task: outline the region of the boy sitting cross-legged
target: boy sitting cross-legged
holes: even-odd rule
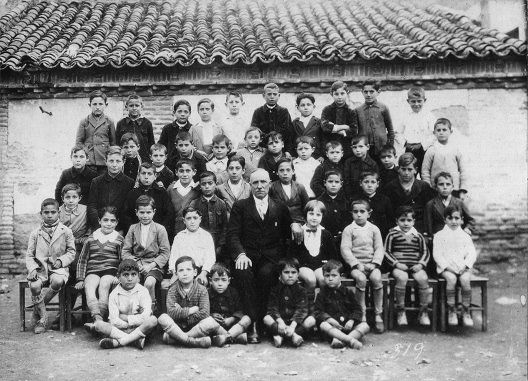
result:
[[[148,291],[152,300],[152,310],[156,313],[156,300],[155,291],[156,285],[162,282],[164,274],[164,268],[170,256],[170,245],[166,230],[163,226],[152,221],[156,211],[156,203],[152,197],[145,195],[141,195],[136,202],[136,214],[139,220],[139,223],[132,225],[126,235],[122,251],[122,258],[135,260],[139,263],[140,279]]]
[[[119,284],[111,293],[109,299],[109,323],[99,320],[94,324],[94,330],[98,333],[109,337],[101,339],[100,346],[104,349],[111,349],[120,347],[135,343],[139,349],[144,349],[145,339],[157,326],[157,321],[156,317],[151,315],[151,300],[148,292],[144,287],[139,284],[139,265],[134,260],[126,259],[120,263],[118,270]]]
[[[238,293],[235,288],[229,286],[231,278],[229,269],[221,263],[215,263],[211,269],[210,276],[210,286],[208,290],[210,303],[210,311],[211,315],[227,332],[226,344],[236,343],[241,344],[247,344],[247,335],[245,332],[251,323],[251,319],[246,315],[244,315],[240,299]]]
[[[40,227],[34,230],[30,234],[26,256],[26,265],[28,272],[27,278],[32,295],[33,307],[32,323],[34,324],[34,332],[38,334],[47,331],[48,319],[45,307],[68,281],[69,273],[68,267],[75,258],[75,248],[73,232],[59,221],[59,206],[56,200],[49,198],[42,201],[40,214],[43,222]],[[49,285],[48,291],[43,296],[42,289]]]
[[[396,218],[397,226],[389,233],[385,242],[385,254],[388,264],[393,268],[392,273],[396,281],[395,291],[395,295],[397,310],[397,324],[400,326],[407,325],[407,321],[405,309],[405,301],[406,287],[409,276],[413,277],[417,284],[419,289],[419,298],[420,306],[419,321],[421,325],[429,326],[431,324],[427,313],[428,299],[428,277],[425,270],[430,257],[425,239],[414,227],[414,217],[415,213],[412,207],[408,206],[402,206],[396,210]]]
[[[225,331],[214,318],[210,316],[210,307],[207,289],[194,279],[197,273],[195,262],[191,257],[183,256],[176,260],[174,271],[178,279],[169,287],[167,298],[167,313],[160,316],[158,321],[164,332],[163,341],[168,344],[174,344],[179,343],[189,347],[207,348],[211,346],[211,339],[210,335],[214,335],[214,343],[218,346],[224,345],[228,335],[220,334]]]
[[[362,322],[362,309],[352,291],[341,283],[341,273],[343,269],[343,265],[339,261],[331,259],[323,265],[322,269],[325,284],[317,296],[315,304],[315,316],[320,329],[326,336],[332,339],[331,348],[341,348],[345,346],[349,346],[355,349],[361,349],[362,344],[359,340],[369,331],[368,323]]]
[[[306,290],[298,283],[299,275],[299,263],[297,259],[293,258],[287,258],[279,261],[280,281],[278,285],[271,290],[268,302],[267,314],[264,318],[263,321],[273,336],[275,346],[280,347],[284,338],[291,340],[293,345],[297,347],[303,343],[302,335],[306,333],[315,325],[315,321],[313,317],[308,317],[308,304]]]

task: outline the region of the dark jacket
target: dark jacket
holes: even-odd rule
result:
[[[426,203],[430,200],[435,197],[436,193],[425,181],[415,179],[409,194],[406,194],[398,179],[391,182],[383,189],[383,193],[388,197],[394,211],[401,206],[406,205],[412,206],[415,212],[415,227],[417,231],[423,234],[424,232],[424,211]]]
[[[285,202],[290,212],[291,217],[294,222],[303,223],[305,220],[303,210],[305,206],[309,201],[309,197],[303,185],[298,183],[294,181],[291,182],[291,198],[288,198],[279,180],[272,182],[270,187],[269,196],[281,200]]]
[[[338,163],[334,163],[327,159],[321,164],[317,167],[310,183],[310,186],[316,197],[318,197],[325,193],[324,178],[325,173],[330,170],[339,170],[343,175],[344,169],[343,159]]]
[[[134,133],[137,137],[139,141],[139,154],[142,161],[150,161],[150,148],[155,142],[152,123],[149,119],[142,117],[134,120],[127,116],[117,122],[116,129],[116,142],[120,144],[121,137],[126,133]]]
[[[369,105],[365,103],[355,108],[357,118],[358,134],[367,136],[369,140],[369,144],[374,147],[376,155],[379,155],[379,152],[382,146],[386,144],[394,145],[394,139],[395,135],[390,113],[388,107],[380,102],[376,101],[373,104]]]
[[[288,325],[294,320],[300,326],[308,314],[308,304],[306,290],[298,282],[290,286],[279,282],[279,284],[272,289],[269,293],[267,314],[276,320],[280,318]]]
[[[208,201],[203,195],[202,196],[192,201],[189,205],[200,211],[202,216],[200,227],[210,233],[213,238],[215,249],[219,248],[225,244],[225,239],[228,219],[227,214],[227,207],[225,202],[215,195]]]
[[[258,261],[263,256],[273,263],[278,264],[279,259],[285,255],[286,248],[284,243],[291,238],[291,230],[290,226],[293,222],[287,207],[282,201],[269,197],[268,208],[264,221],[261,219],[257,210],[254,197],[250,195],[249,199],[239,200],[234,203],[231,213],[227,231],[226,244],[230,255],[234,260],[240,253],[246,253],[249,259]]]
[[[445,207],[440,197],[438,195],[426,203],[424,214],[424,234],[431,240],[435,234],[444,228],[445,224],[444,215]],[[462,228],[469,228],[470,231],[474,232],[475,228],[475,219],[470,214],[468,209],[462,201],[456,197],[452,196],[449,203],[449,206],[458,206],[462,211],[463,223]]]
[[[321,225],[333,235],[335,239],[337,239],[336,243],[339,243],[341,235],[345,227],[349,225],[352,221],[352,217],[350,209],[350,204],[343,194],[339,193],[336,198],[333,199],[325,192],[317,199],[325,205],[327,211],[322,220]]]
[[[387,169],[382,165],[379,167],[380,181],[379,189],[384,189],[385,186],[392,181],[398,179],[398,168],[396,165],[391,169]]]
[[[355,110],[346,105],[341,108],[343,112],[342,112],[338,121],[338,107],[334,102],[327,106],[322,110],[321,121],[323,132],[323,138],[324,140],[323,145],[331,141],[338,141],[343,147],[345,159],[352,154],[351,145],[351,139],[358,134],[357,117]],[[345,124],[350,127],[350,131],[346,131],[346,136],[336,133],[332,133],[335,124],[341,125]]]
[[[389,199],[378,191],[373,197],[368,197],[364,192],[356,194],[351,197],[351,202],[362,199],[369,201],[371,208],[371,214],[368,220],[379,228],[383,239],[385,239],[390,229],[396,226],[395,220],[393,214],[393,209]]]
[[[349,158],[345,161],[344,168],[344,190],[347,197],[350,198],[353,194],[361,192],[361,188],[359,184],[361,172],[372,172],[379,173],[379,168],[375,161],[367,155],[364,160],[354,155]]]
[[[68,168],[62,172],[59,180],[57,183],[55,190],[55,199],[59,202],[59,206],[63,204],[61,193],[64,186],[71,183],[78,184],[81,188],[81,199],[78,203],[85,205],[87,204],[89,198],[89,194],[91,183],[94,178],[98,176],[97,172],[85,166],[82,172],[78,172],[72,168]]]
[[[89,200],[87,204],[88,212],[88,223],[93,232],[99,227],[98,216],[98,210],[105,206],[115,206],[118,210],[118,214],[119,222],[116,230],[125,230],[123,213],[126,197],[129,191],[133,189],[135,182],[134,180],[126,176],[121,172],[113,179],[106,171],[106,173],[93,179],[91,184],[90,191]]]
[[[160,180],[163,184],[163,186],[166,190],[175,180],[176,182],[176,177],[173,171],[171,170],[166,166],[164,166],[162,170],[158,172],[155,172],[156,178],[156,182],[160,182]]]
[[[81,120],[77,131],[76,140],[76,144],[83,144],[87,149],[88,165],[106,166],[105,154],[109,147],[118,144],[115,137],[115,128],[114,123],[108,116],[104,115],[97,121],[92,114]]]
[[[314,312],[315,317],[318,325],[330,318],[333,318],[343,325],[349,320],[360,321],[362,317],[362,311],[361,307],[357,301],[354,292],[342,284],[337,288],[322,287],[316,298]]]
[[[157,144],[163,144],[167,149],[167,160],[173,156],[173,152],[176,151],[175,144],[176,137],[178,133],[182,130],[187,132],[191,129],[192,124],[188,122],[186,124],[183,128],[180,128],[176,122],[177,121],[173,121],[163,127]]]
[[[265,169],[268,173],[270,177],[270,181],[273,182],[279,180],[279,177],[277,173],[278,168],[277,167],[277,161],[271,153],[268,150],[260,159],[258,164],[258,168]],[[282,152],[281,154],[281,158],[292,157],[288,153]]]
[[[195,150],[192,156],[189,160],[195,164],[196,173],[193,177],[193,182],[199,183],[200,174],[206,171],[206,165],[207,159],[202,155]],[[165,165],[174,173],[177,180],[178,178],[176,167],[177,163],[180,159],[185,159],[180,157],[177,150],[175,150],[172,155],[174,156],[169,160],[167,160]]]
[[[293,133],[291,124],[292,122],[288,109],[277,105],[273,108],[270,109],[267,105],[263,105],[255,110],[252,117],[251,125],[260,128],[263,133],[266,134],[272,131],[277,131],[282,135],[285,146],[285,150],[289,152],[291,151]]]
[[[296,145],[295,143],[296,139],[302,136],[307,136],[312,138],[315,146],[314,152],[312,156],[316,159],[324,155],[324,135],[323,137],[324,132],[322,128],[322,124],[320,119],[316,117],[312,116],[306,128],[299,118],[294,119],[292,122],[292,126],[293,138],[292,137],[293,145],[292,149],[290,152],[293,156],[297,156],[296,153]]]
[[[298,244],[292,241],[289,246],[288,255],[294,257],[299,261],[300,267],[306,267],[314,270],[323,266],[329,259],[340,260],[339,252],[332,235],[328,230],[322,228],[321,235],[321,241],[319,253],[317,256],[313,257],[309,252],[304,243]]]
[[[215,313],[220,314],[223,318],[235,317],[238,321],[244,316],[243,309],[237,290],[233,287],[229,286],[222,294],[217,293],[211,286],[208,290],[210,303],[210,312],[211,314]]]

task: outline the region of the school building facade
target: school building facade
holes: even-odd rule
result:
[[[62,170],[71,166],[69,156],[79,121],[90,112],[87,95],[99,88],[109,96],[108,115],[116,121],[125,116],[124,99],[131,93],[142,95],[144,103],[144,115],[152,121],[157,139],[163,125],[172,121],[172,103],[184,97],[193,105],[191,121],[197,121],[196,102],[206,95],[216,103],[215,116],[219,121],[225,114],[225,94],[232,89],[243,93],[245,102],[242,113],[250,123],[253,110],[264,103],[260,92],[266,82],[276,82],[281,88],[280,104],[288,108],[292,116],[296,117],[295,96],[301,92],[311,92],[316,96],[316,117],[332,99],[329,92],[332,81],[341,80],[349,84],[351,104],[363,102],[358,83],[371,76],[383,83],[379,100],[390,108],[396,126],[407,111],[406,90],[412,86],[422,86],[426,89],[427,105],[435,115],[451,119],[456,129],[455,137],[464,145],[469,163],[469,207],[478,222],[477,244],[483,258],[505,251],[523,253],[528,242],[527,179],[527,138],[526,43],[493,30],[482,28],[466,17],[432,6],[422,10],[400,1],[294,0],[290,1],[222,0],[173,0],[169,1],[53,2],[24,1],[10,12],[0,17],[0,275],[22,273],[29,232],[39,224],[39,204],[45,197],[53,197],[55,186]]]

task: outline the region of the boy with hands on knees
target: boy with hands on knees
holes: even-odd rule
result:
[[[209,294],[210,308],[211,315],[220,325],[223,329],[227,330],[225,343],[230,344],[234,343],[247,345],[247,333],[245,333],[251,323],[251,319],[243,313],[243,308],[237,290],[229,285],[231,280],[229,269],[223,263],[215,263],[211,269],[210,276],[210,286],[208,290]]]
[[[207,348],[211,346],[211,335],[214,335],[213,339],[216,346],[223,346],[227,338],[226,332],[210,314],[209,296],[206,288],[194,279],[197,274],[195,262],[191,257],[183,256],[176,260],[174,271],[178,279],[169,287],[167,298],[167,313],[160,316],[158,320],[159,324],[165,332],[162,339],[167,344],[173,345],[177,343],[188,347]]]
[[[299,262],[294,258],[288,258],[286,259],[281,259],[278,266],[280,271],[279,284],[272,289],[269,296],[267,314],[263,320],[273,336],[275,346],[280,347],[284,338],[291,340],[293,345],[297,347],[303,343],[302,335],[304,334],[315,325],[315,321],[312,316],[308,318],[308,307],[306,291],[298,282],[299,272]]]
[[[428,277],[426,271],[427,265],[430,257],[425,238],[414,228],[414,220],[415,213],[412,207],[408,206],[402,206],[395,211],[397,226],[389,232],[385,244],[385,254],[388,264],[393,268],[392,273],[396,281],[395,291],[395,295],[397,310],[397,325],[402,326],[407,325],[407,319],[405,309],[405,303],[406,285],[410,275],[412,276],[418,285],[419,291],[420,312],[418,317],[421,325],[429,326],[431,324],[427,311],[429,293]]]
[[[26,267],[28,271],[27,278],[32,295],[33,307],[32,322],[34,326],[34,332],[38,334],[46,332],[48,324],[48,318],[46,310],[46,306],[67,282],[69,275],[68,267],[73,261],[75,257],[75,240],[72,231],[59,221],[59,206],[56,200],[49,198],[41,202],[41,209],[40,213],[42,220],[41,226],[31,232],[26,253]],[[50,286],[45,295],[42,294],[42,287]]]
[[[375,314],[375,326],[378,333],[384,332],[384,323],[382,318],[383,298],[383,290],[380,267],[385,254],[381,234],[379,228],[368,221],[371,211],[369,202],[365,200],[358,200],[353,202],[351,206],[353,219],[354,221],[343,230],[341,245],[341,254],[344,260],[352,269],[351,276],[356,282],[356,294],[358,302],[362,309],[362,321],[366,321],[366,310],[365,297],[367,278],[372,282]]]
[[[328,338],[332,339],[331,348],[342,348],[346,346],[360,350],[363,344],[359,341],[370,329],[367,323],[362,321],[362,308],[357,301],[353,292],[341,283],[341,273],[343,269],[343,265],[337,260],[331,259],[323,265],[322,270],[325,284],[317,296],[315,304],[315,317],[320,329]]]
[[[111,349],[125,346],[134,343],[140,349],[144,348],[146,336],[155,330],[157,323],[156,317],[151,315],[151,301],[148,290],[139,284],[139,265],[133,260],[129,259],[125,259],[120,263],[118,271],[119,284],[111,293],[109,299],[109,323],[99,320],[94,324],[94,331],[108,337],[104,338],[100,341],[100,347],[104,349]]]

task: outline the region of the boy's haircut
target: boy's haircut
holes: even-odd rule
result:
[[[114,206],[108,205],[103,207],[98,210],[98,218],[101,219],[103,218],[106,213],[107,213],[111,214],[115,216],[116,220],[118,220],[118,209]]]
[[[366,144],[364,145],[369,145],[368,137],[364,135],[357,135],[353,137],[351,141],[351,146],[358,144],[362,141]]]
[[[205,171],[201,173],[199,177],[199,182],[201,182],[201,180],[208,177],[212,177],[215,184],[216,184],[217,180],[217,177],[215,173],[210,171]]]
[[[235,97],[240,98],[241,102],[243,102],[243,97],[242,93],[241,93],[237,91],[230,91],[226,96],[226,104],[230,96],[234,96]]]
[[[394,146],[390,144],[384,144],[380,149],[380,157],[387,156],[387,154],[391,154],[394,156],[396,156],[396,151]]]
[[[179,131],[175,139],[175,144],[178,144],[179,141],[187,141],[192,142],[192,138],[189,132],[187,131]]]
[[[167,148],[165,145],[158,143],[154,144],[150,147],[150,154],[152,155],[154,151],[158,151],[156,150],[162,151],[166,156],[167,152]]]
[[[434,129],[435,129],[437,125],[441,124],[443,125],[447,125],[450,131],[451,129],[452,131],[452,125],[449,119],[445,118],[438,118],[434,125]]]
[[[379,182],[379,177],[380,177],[378,172],[374,171],[365,171],[360,174],[359,179],[360,182],[364,180],[365,178],[369,176],[374,176]]]
[[[409,205],[404,205],[397,208],[394,215],[396,219],[397,219],[403,216],[405,217],[406,216],[409,214],[411,214],[412,218],[415,219],[416,213],[413,207]]]
[[[359,199],[352,202],[350,208],[351,212],[353,209],[354,205],[363,205],[368,209],[366,210],[371,210],[370,202],[364,199]]]
[[[229,147],[231,143],[230,139],[225,135],[221,134],[217,134],[219,135],[215,135],[212,140],[212,145],[218,144],[225,143],[227,147]]]
[[[444,213],[444,218],[451,217],[454,212],[458,212],[459,213],[461,217],[463,217],[463,213],[462,209],[459,205],[455,204],[456,205],[450,205],[445,208]]]
[[[273,83],[268,83],[264,86],[263,91],[265,93],[267,89],[275,90],[279,90],[279,88],[277,84]]]
[[[82,144],[76,144],[76,145],[72,147],[70,155],[70,157],[74,155],[73,154],[79,151],[84,151],[84,152],[87,157],[87,147]]]
[[[142,195],[136,200],[135,207],[136,205],[136,210],[139,210],[139,207],[146,207],[151,206],[153,210],[156,209],[156,205],[155,200],[150,196],[146,195]]]
[[[184,105],[188,107],[189,111],[190,114],[191,112],[191,104],[186,100],[182,99],[177,101],[176,101],[174,105],[173,106],[173,113],[175,113],[179,107],[180,106]]]
[[[182,256],[177,259],[175,263],[175,267],[174,270],[177,270],[179,264],[186,262],[191,262],[194,270],[195,268],[196,270],[196,264],[193,258],[189,256]]]
[[[316,200],[310,200],[305,206],[303,210],[304,216],[306,217],[308,212],[313,211],[317,209],[320,211],[323,216],[325,215],[327,210],[326,207],[323,202]]]
[[[437,186],[439,178],[442,177],[447,178],[445,179],[450,179],[453,184],[453,179],[452,175],[448,172],[443,171],[443,172],[438,173],[434,178],[434,185]]]
[[[315,148],[315,143],[313,138],[309,136],[301,136],[297,138],[295,142],[295,146],[298,147],[299,144],[303,143],[308,144],[313,148]]]
[[[41,212],[46,206],[50,205],[54,205],[58,211],[59,207],[59,203],[54,199],[50,198],[46,198],[46,199],[42,201],[41,206]]]
[[[415,156],[410,152],[406,152],[399,157],[398,162],[398,166],[400,167],[407,166],[411,164],[417,169],[417,160]]]
[[[142,162],[140,166],[139,171],[141,171],[141,168],[150,169],[152,169],[155,173],[155,167],[151,162],[145,161],[147,162]]]
[[[298,95],[296,99],[296,104],[298,107],[300,103],[303,99],[307,99],[311,101],[313,105],[314,103],[315,105],[315,97],[311,94],[306,93],[302,93]]]
[[[188,213],[195,212],[201,217],[202,215],[201,211],[199,209],[195,208],[192,206],[188,206],[182,210],[182,215],[184,219],[185,217]]]
[[[214,112],[214,102],[209,98],[203,98],[198,101],[197,108],[199,109],[201,104],[205,103],[209,103],[211,106],[211,108]]]
[[[337,270],[338,273],[341,273],[343,269],[343,265],[340,261],[333,259],[329,259],[324,265],[323,263],[322,270],[323,274],[326,273],[330,272],[333,270]]]
[[[128,106],[129,102],[132,100],[138,100],[142,105],[143,103],[142,97],[136,94],[132,94],[128,96],[125,102],[125,105]]]
[[[376,80],[372,78],[367,78],[361,83],[361,87],[362,91],[366,86],[371,86],[377,91],[379,91],[381,86],[381,82]]]
[[[65,194],[69,191],[76,191],[76,192],[80,198],[82,193],[80,185],[75,183],[68,183],[62,188],[61,193],[61,197],[63,198]]]
[[[421,87],[411,87],[408,91],[407,95],[409,100],[411,97],[416,98],[424,98],[425,100],[425,90]]]
[[[92,100],[95,98],[99,97],[103,99],[106,105],[107,103],[107,96],[103,92],[99,90],[94,90],[96,91],[91,92],[89,96],[89,102],[91,105]]]
[[[287,157],[284,157],[277,161],[277,169],[279,168],[282,163],[289,163],[292,169],[293,170],[294,170],[294,166],[293,161],[291,158]]]
[[[121,156],[122,159],[124,156],[123,149],[119,146],[110,146],[106,152],[105,155],[105,162],[109,156],[112,155],[117,154]]]
[[[128,143],[131,139],[139,148],[139,141],[138,137],[133,133],[129,132],[124,134],[123,135],[120,140],[120,145],[123,146],[123,145]]]
[[[245,159],[244,157],[238,155],[234,155],[229,158],[227,163],[227,167],[229,167],[230,163],[234,161],[239,162],[242,168],[244,169],[246,164]]]
[[[255,126],[250,126],[246,131],[244,137],[244,139],[246,139],[248,134],[251,132],[257,131],[258,132],[260,137],[262,138],[263,133],[261,129]]]
[[[197,170],[196,169],[195,165],[193,161],[188,159],[179,159],[176,165],[176,171],[181,168],[184,166],[182,165],[189,165],[193,170]]]
[[[118,270],[118,275],[120,275],[125,272],[129,272],[134,271],[138,273],[140,272],[139,267],[139,265],[135,260],[131,259],[123,259],[119,265]]]
[[[264,141],[266,145],[270,143],[268,142],[274,142],[283,141],[283,139],[282,134],[276,131],[271,131],[265,136]]]
[[[331,141],[327,143],[325,147],[325,151],[327,151],[331,148],[341,148],[342,151],[343,149],[343,148],[342,144],[336,141]]]
[[[331,86],[331,94],[332,94],[336,91],[342,88],[348,93],[347,83],[340,81],[335,81]]]
[[[338,176],[341,180],[341,181],[343,180],[343,176],[342,172],[336,169],[332,169],[327,171],[324,173],[324,180],[325,182],[328,178],[329,177],[333,175]]]
[[[290,267],[295,268],[298,272],[300,267],[299,261],[296,258],[292,257],[287,257],[285,258],[280,259],[278,264],[279,272],[282,272],[285,268]]]
[[[212,278],[215,273],[219,276],[223,276],[226,275],[229,279],[230,275],[230,270],[224,264],[220,262],[216,262],[211,268],[209,273],[209,277]]]

